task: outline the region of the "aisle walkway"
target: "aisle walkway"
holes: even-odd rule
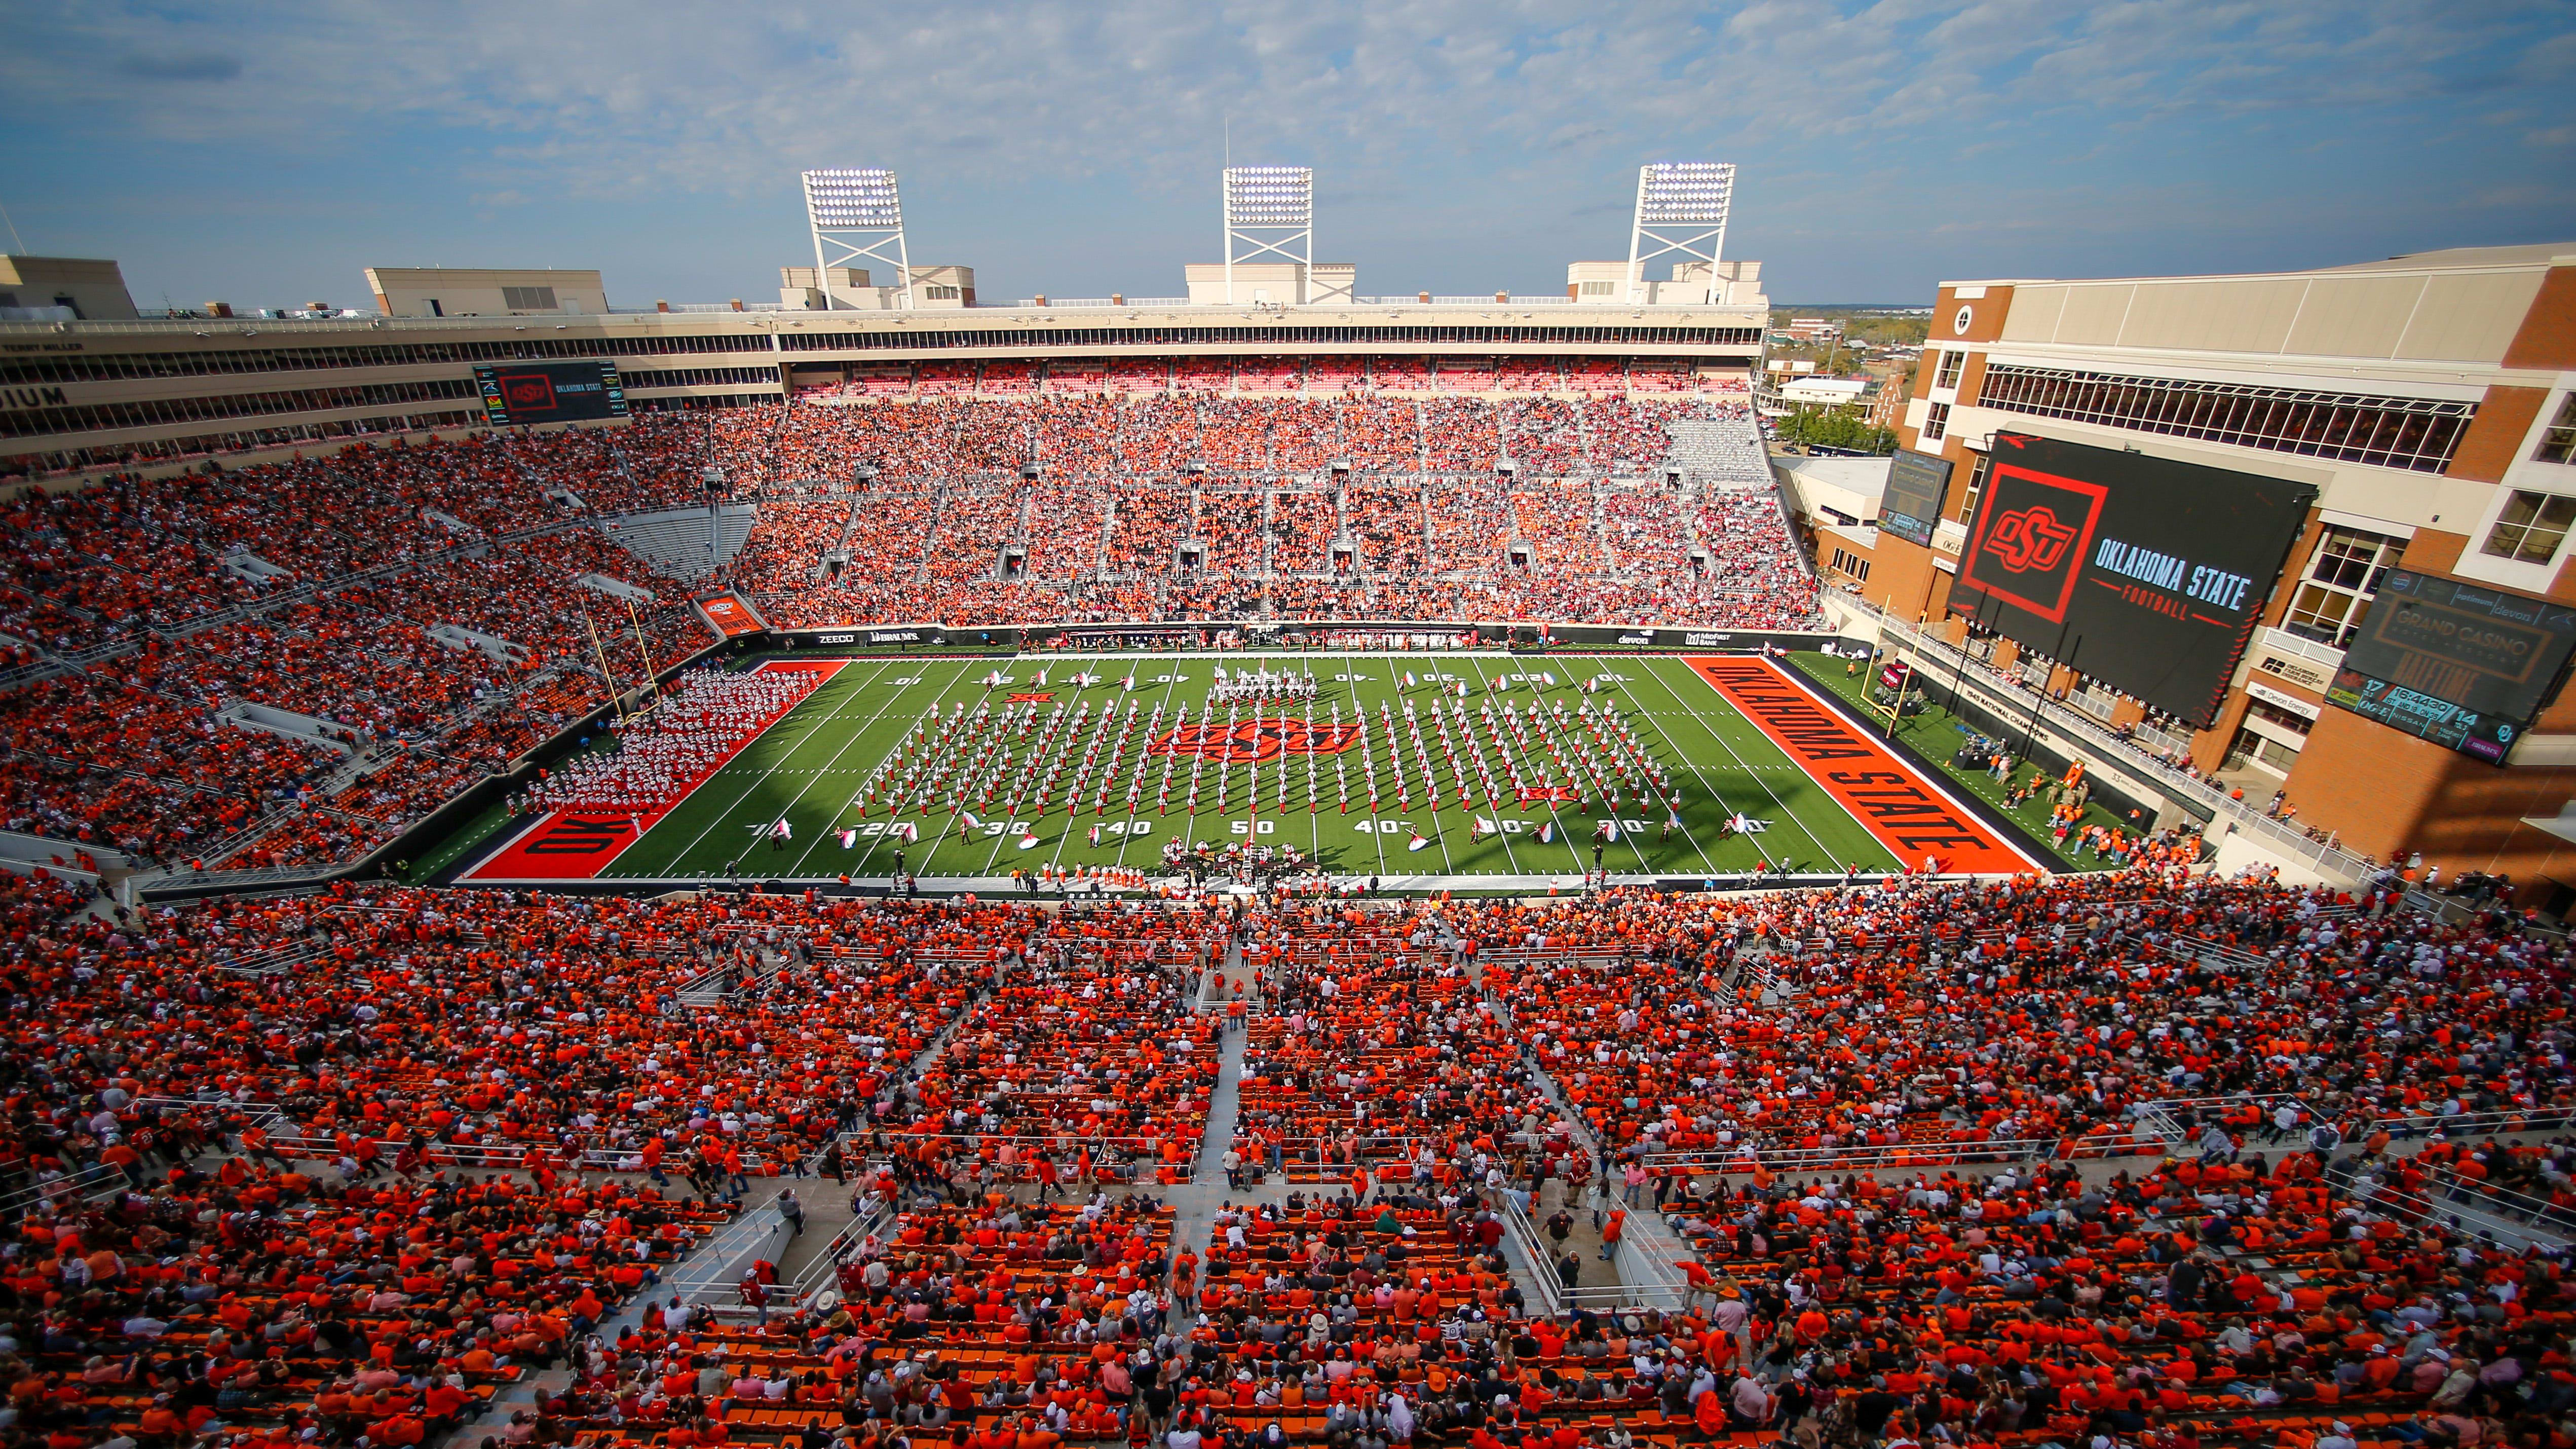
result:
[[[1228,1186],[1221,1160],[1233,1140],[1239,1118],[1239,1094],[1249,1037],[1248,1031],[1221,1035],[1218,1078],[1212,1090],[1206,1126],[1192,1181],[1169,1190],[1175,1217],[1172,1242],[1176,1251],[1185,1245],[1205,1260],[1209,1234],[1219,1208],[1231,1199],[1262,1200],[1261,1189],[1239,1193]],[[1230,946],[1225,960],[1211,976],[1196,1009],[1222,1019],[1234,982],[1244,983],[1250,1001],[1251,973],[1244,965],[1239,947]]]

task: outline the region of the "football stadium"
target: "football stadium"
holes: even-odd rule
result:
[[[971,266],[910,264],[892,170],[811,170],[778,300],[612,309],[597,272],[370,268],[371,310],[137,309],[114,261],[13,255],[0,317],[8,1030],[0,1055],[0,1449],[710,1449],[1697,1449],[1725,1445],[2336,1449],[2576,1443],[2576,1087],[2570,1039],[2576,572],[2558,567],[2576,509],[2576,247],[2478,247],[2264,276],[1944,282],[1925,343],[1878,399],[1895,454],[1794,441],[1800,374],[1768,364],[1841,321],[1775,326],[1760,264],[1723,253],[1735,167],[1682,160],[1640,167],[1626,260],[1568,262],[1564,293],[1377,296],[1313,252],[1315,178],[1302,166],[1225,167],[1226,252],[1168,297],[979,299]]]

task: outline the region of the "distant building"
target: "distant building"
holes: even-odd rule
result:
[[[906,305],[900,285],[874,285],[869,269],[842,267],[816,268],[781,267],[780,304],[791,310],[896,310]],[[974,268],[957,264],[913,267],[911,306],[916,309],[961,309],[977,305]]]
[[[1725,261],[1714,264],[1695,260],[1673,264],[1669,280],[1645,280],[1644,305],[1733,306],[1768,308],[1768,299],[1761,293],[1760,261]],[[1572,262],[1567,268],[1567,297],[1575,303],[1595,305],[1637,305],[1628,299],[1629,264],[1620,260]]]
[[[0,320],[24,321],[137,319],[138,313],[124,282],[118,262],[112,260],[0,255]]]
[[[2521,903],[2576,912],[2576,822],[2556,819],[2576,793],[2576,698],[2551,677],[2532,680],[2539,706],[2479,752],[2466,730],[2492,718],[2453,714],[2469,665],[2398,681],[2412,715],[2395,720],[2348,706],[2378,684],[2346,673],[2346,655],[2398,571],[2510,608],[2516,598],[2576,606],[2576,243],[2464,248],[2275,274],[1949,281],[1939,287],[1931,346],[1904,404],[1898,439],[1934,480],[1920,541],[1879,530],[1865,596],[1899,618],[1945,620],[1954,638],[1968,621],[1951,597],[1994,478],[2013,452],[1998,437],[2030,437],[2311,487],[2317,494],[2282,567],[2252,584],[2260,619],[2238,646],[2209,725],[2159,720],[2107,680],[2123,661],[2119,640],[2084,640],[2081,672],[2010,640],[1992,643],[1991,662],[2261,802],[2282,789],[2306,826],[2357,852],[2513,875]]]
[[[366,281],[379,309],[390,317],[426,317],[562,315],[600,315],[609,312],[600,271],[591,270],[440,268],[378,268],[365,269]]]
[[[1845,326],[1840,320],[1817,317],[1792,319],[1785,333],[1794,340],[1813,342],[1838,342],[1845,336]]]
[[[1191,305],[1258,304],[1299,305],[1347,304],[1353,301],[1356,283],[1355,263],[1237,262],[1232,268],[1232,292],[1229,298],[1226,265],[1219,263],[1190,263],[1185,266],[1185,288]]]

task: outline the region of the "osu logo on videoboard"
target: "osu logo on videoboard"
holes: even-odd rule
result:
[[[1982,503],[1978,529],[1961,572],[1970,584],[2051,621],[2062,623],[2099,522],[2107,492],[2102,486],[2001,463],[1995,466]]]
[[[555,407],[555,396],[550,379],[541,374],[507,375],[500,380],[505,403],[513,409],[545,410]]]
[[[2009,513],[1999,519],[1988,537],[1988,550],[2005,569],[2015,572],[2048,571],[2057,568],[2076,532],[2058,520],[2052,510],[2036,505]]]

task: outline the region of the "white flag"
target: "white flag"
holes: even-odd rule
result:
[[[981,828],[982,822],[970,812],[961,811],[960,818],[966,829],[973,830]]]
[[[1026,850],[1034,848],[1041,844],[1040,839],[1033,830],[1025,830],[1019,840],[1019,849]]]

